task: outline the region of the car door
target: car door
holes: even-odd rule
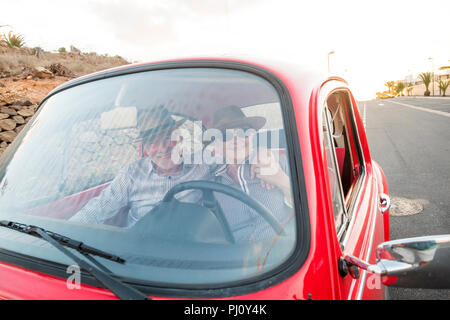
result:
[[[345,255],[352,255],[370,263],[375,263],[375,248],[384,240],[383,229],[383,220],[379,205],[378,185],[373,171],[367,146],[362,145],[367,143],[364,130],[357,130],[363,128],[356,122],[360,120],[356,104],[348,88],[337,83],[330,83],[322,88],[322,92],[319,97],[319,104],[322,108],[322,126],[328,177],[330,198],[332,203],[335,228],[335,233],[333,237],[335,241],[335,257],[339,273],[339,284],[338,293],[341,299],[384,299],[384,287],[379,278],[355,268],[348,269],[342,260]]]

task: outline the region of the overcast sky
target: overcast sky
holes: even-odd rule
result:
[[[27,47],[39,46],[49,51],[73,45],[85,52],[93,51],[113,55],[121,55],[131,61],[149,61],[184,56],[240,53],[261,55],[284,60],[294,60],[323,72],[327,71],[327,52],[336,51],[330,58],[332,72],[337,73],[348,79],[356,96],[361,99],[374,97],[376,91],[387,89],[382,85],[389,80],[404,79],[407,75],[432,70],[432,61],[427,58],[433,57],[434,67],[450,64],[450,0],[418,0],[378,0],[374,1],[354,0],[327,1],[313,0],[157,0],[72,0],[3,0],[0,15],[0,25],[8,24],[16,32],[24,35]],[[9,28],[1,28],[5,33]]]

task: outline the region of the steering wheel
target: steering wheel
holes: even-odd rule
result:
[[[229,242],[235,243],[235,240],[225,216],[221,207],[214,195],[213,192],[218,192],[232,197],[244,203],[255,211],[265,219],[277,234],[285,235],[284,228],[267,208],[259,202],[240,190],[227,185],[221,184],[216,182],[201,180],[194,181],[189,181],[178,184],[168,191],[162,201],[165,202],[169,202],[173,201],[175,195],[183,191],[194,189],[202,191],[202,197],[201,204],[212,211],[220,223]]]

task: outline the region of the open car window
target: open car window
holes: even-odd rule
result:
[[[324,143],[326,151],[326,156],[334,214],[336,229],[339,239],[345,234],[348,223],[352,217],[352,206],[354,205],[364,177],[364,163],[352,109],[353,108],[347,91],[336,91],[329,95],[323,113],[324,125],[323,123],[324,139]]]
[[[168,286],[216,284],[247,280],[271,271],[283,264],[292,254],[296,246],[296,219],[292,193],[292,181],[283,115],[278,93],[269,82],[255,75],[241,71],[209,68],[184,68],[135,73],[90,82],[61,91],[48,99],[32,122],[17,139],[0,164],[0,218],[34,225],[75,238],[123,257],[127,262],[125,267],[101,261],[120,277]],[[68,263],[65,258],[37,239],[0,230],[1,248],[58,263]]]

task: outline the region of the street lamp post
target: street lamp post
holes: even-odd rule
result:
[[[330,55],[334,54],[335,52],[334,51],[330,51],[328,54],[328,73],[330,73]]]

